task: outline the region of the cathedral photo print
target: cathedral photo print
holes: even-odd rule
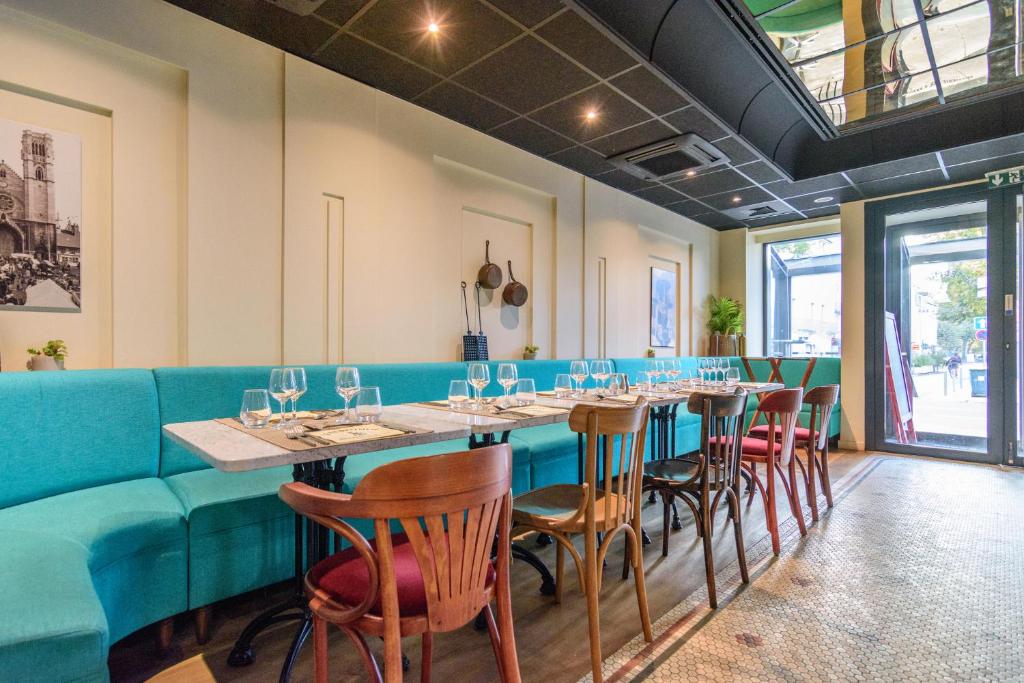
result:
[[[81,275],[82,155],[81,140],[77,135],[0,118],[0,310],[20,310],[77,312],[81,310]]]

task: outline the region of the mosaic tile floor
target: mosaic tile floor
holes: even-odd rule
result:
[[[1024,472],[914,458],[875,456],[836,484],[836,506],[801,540],[791,519],[786,528],[782,555],[775,559],[764,541],[749,549],[752,584],[742,588],[734,564],[719,571],[719,610],[707,609],[706,591],[701,589],[657,622],[653,644],[637,638],[605,661],[604,674],[607,681],[1024,681]]]

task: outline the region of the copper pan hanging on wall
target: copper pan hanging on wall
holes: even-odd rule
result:
[[[516,280],[512,272],[511,260],[508,261],[509,276],[510,280],[506,285],[502,293],[503,302],[516,307],[520,307],[524,305],[528,298],[528,289],[524,284]]]
[[[478,271],[478,282],[482,288],[493,290],[498,288],[501,284],[503,279],[503,275],[499,266],[489,261],[489,239],[485,243],[485,262]]]

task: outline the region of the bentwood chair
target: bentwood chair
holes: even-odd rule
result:
[[[803,388],[775,390],[761,400],[759,410],[767,421],[767,439],[759,439],[749,436],[741,438],[741,467],[751,479],[749,499],[752,500],[756,489],[761,495],[764,503],[767,525],[771,538],[773,553],[780,554],[780,543],[776,502],[776,474],[780,478],[793,515],[797,521],[801,535],[806,535],[806,526],[802,515],[799,493],[796,487],[795,432],[803,394]],[[765,482],[761,481],[758,471],[759,464],[765,465]]]
[[[813,521],[818,521],[819,513],[815,477],[819,481],[829,509],[833,506],[832,494],[829,473],[829,430],[831,417],[839,396],[839,385],[832,384],[813,388],[804,395],[803,404],[811,406],[807,428],[797,426],[794,433],[796,446],[804,450],[807,462],[806,467],[802,461],[797,459],[805,484]],[[749,435],[756,438],[767,439],[768,425],[757,425],[750,430]],[[776,424],[775,430],[778,435],[782,426]]]
[[[645,466],[644,489],[660,493],[663,503],[663,532],[662,555],[667,557],[670,531],[669,514],[672,501],[678,497],[688,505],[695,518],[697,535],[702,538],[710,608],[717,608],[714,561],[712,548],[713,522],[719,503],[725,498],[729,507],[734,529],[737,557],[743,583],[749,582],[742,531],[739,487],[741,437],[747,402],[747,392],[738,388],[732,395],[692,394],[687,403],[688,412],[701,416],[701,430],[699,450],[696,458],[675,458],[652,461]]]
[[[643,571],[641,536],[641,491],[645,437],[649,413],[647,401],[640,398],[635,406],[624,407],[577,405],[568,417],[571,430],[585,435],[585,475],[583,484],[563,484],[544,487],[519,496],[514,500],[513,519],[515,531],[533,530],[550,535],[556,542],[556,602],[561,602],[564,582],[564,555],[567,551],[573,558],[587,602],[593,680],[598,683],[602,680],[599,599],[604,559],[617,534],[625,533],[627,558],[634,570],[634,581],[644,638],[650,643],[652,636]],[[580,534],[584,536],[584,553],[582,558],[573,544],[572,537]]]
[[[280,496],[291,508],[343,536],[353,546],[322,561],[308,571],[305,581],[313,622],[315,681],[321,683],[328,681],[327,624],[334,624],[351,639],[373,681],[402,681],[401,637],[421,635],[422,681],[430,680],[432,634],[455,630],[484,613],[501,681],[519,683],[520,677],[513,628],[509,582],[512,449],[506,443],[477,450],[403,460],[378,467],[365,476],[351,495],[329,492],[294,482],[281,487]],[[384,638],[384,678],[366,643],[364,634]],[[375,539],[371,543],[341,518],[374,520]],[[404,533],[392,533],[391,520],[397,521]],[[497,601],[497,621],[489,606],[492,600]],[[490,561],[497,537],[497,558]]]

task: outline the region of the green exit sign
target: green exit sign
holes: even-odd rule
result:
[[[1006,186],[1020,184],[1024,183],[1024,167],[1016,167],[998,171],[990,172],[986,174],[989,189]]]

